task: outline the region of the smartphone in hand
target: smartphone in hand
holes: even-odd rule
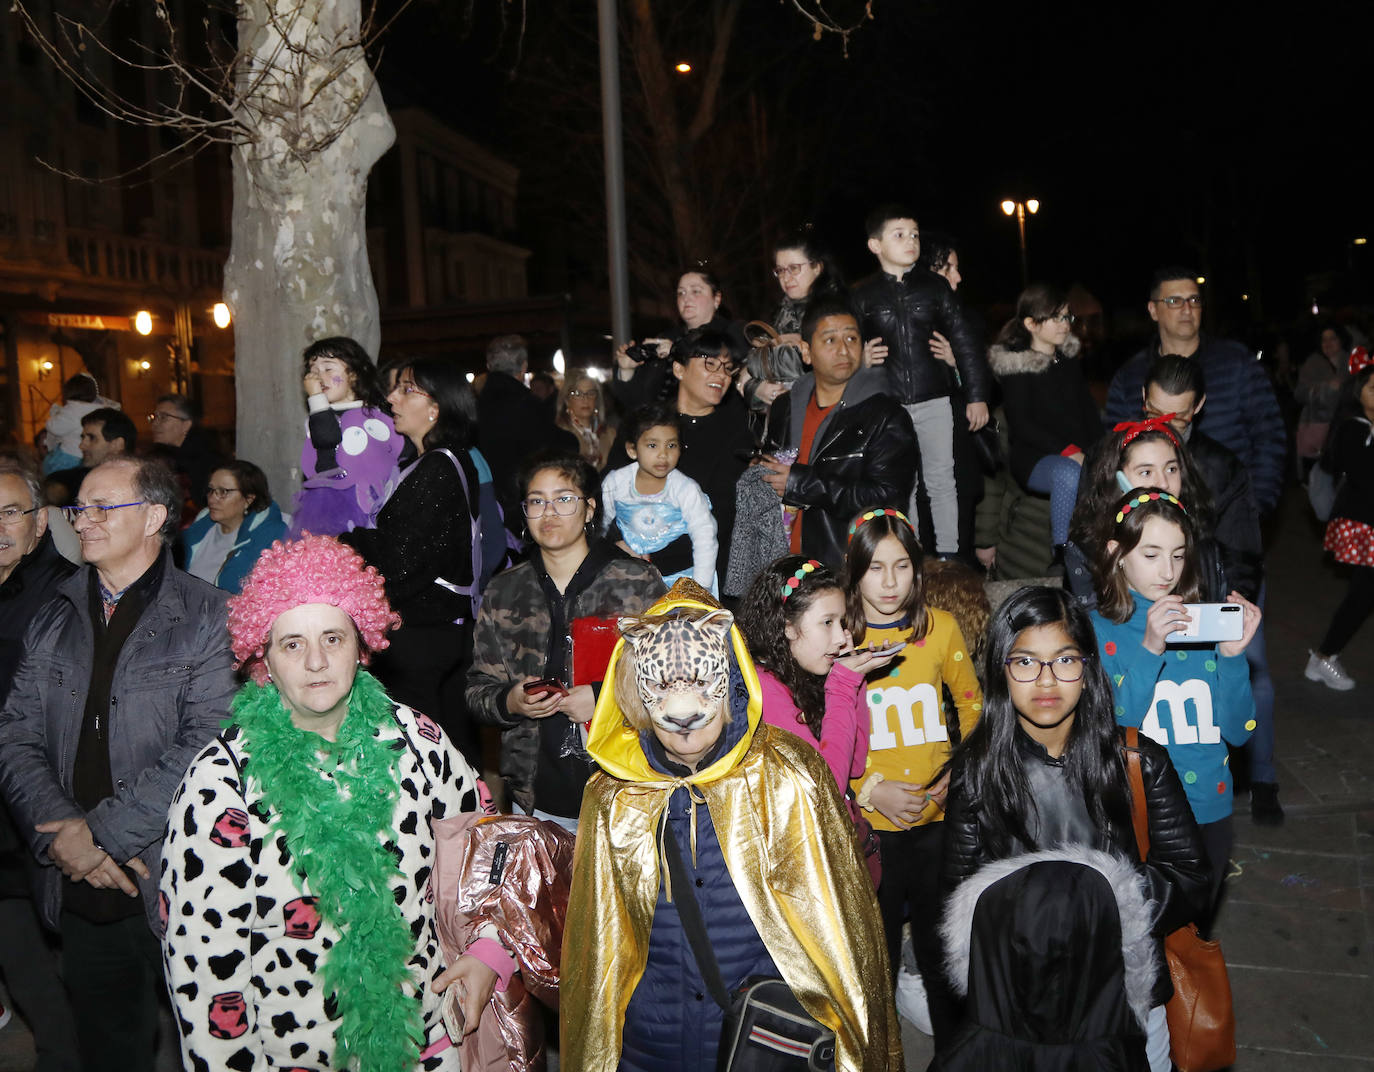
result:
[[[551,678],[545,678],[525,683],[522,687],[525,693],[532,698],[542,698],[554,693],[564,696],[568,695],[567,686],[557,679]]]

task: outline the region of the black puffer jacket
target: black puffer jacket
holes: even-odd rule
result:
[[[849,523],[860,511],[874,507],[906,508],[920,457],[909,415],[885,391],[886,382],[880,369],[860,369],[848,383],[841,398],[824,417],[815,434],[808,462],[792,464],[782,502],[802,508],[802,547],[805,553],[837,569],[843,564]],[[769,421],[770,449],[800,445],[806,409],[814,391],[814,376],[809,373],[796,381],[790,391],[773,402]]]
[[[1198,918],[1208,897],[1210,873],[1202,838],[1178,777],[1165,749],[1142,735],[1139,742],[1150,842],[1149,858],[1142,866],[1150,899],[1160,908],[1154,925],[1156,976],[1152,997],[1154,1006],[1165,1003],[1173,992],[1163,953],[1163,936]],[[1014,844],[1007,855],[1036,851],[1060,843],[1082,844],[1134,862],[1138,854],[1132,827],[1103,831],[1093,827],[1081,794],[1072,791],[1066,778],[1064,760],[1052,758],[1019,728],[1015,737],[1036,809],[1026,820],[1032,844]],[[979,818],[979,803],[963,793],[960,766],[956,759],[947,803],[941,886],[948,893],[994,857],[990,853]]]
[[[1244,464],[1233,451],[1193,428],[1186,441],[1186,446],[1212,497],[1215,521],[1212,533],[1224,582],[1221,599],[1233,588],[1252,601],[1257,601],[1263,576],[1263,550],[1258,508],[1254,500],[1249,473]]]
[[[865,340],[880,336],[889,349],[884,366],[891,392],[901,404],[912,404],[950,395],[953,384],[948,367],[933,356],[930,349],[931,333],[937,329],[951,344],[967,402],[989,402],[993,380],[976,332],[945,279],[917,266],[900,279],[880,271],[855,285],[850,299],[858,315]]]

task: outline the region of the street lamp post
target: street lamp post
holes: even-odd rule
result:
[[[1015,215],[1018,225],[1020,258],[1022,285],[1023,290],[1028,284],[1028,272],[1026,226],[1026,213],[1036,214],[1040,206],[1039,200],[1031,198],[1024,201],[1016,201],[1008,199],[1001,202],[1001,208],[1007,216]]]

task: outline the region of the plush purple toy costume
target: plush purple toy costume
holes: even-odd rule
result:
[[[371,527],[384,502],[386,482],[392,477],[405,440],[395,432],[391,418],[381,411],[353,401],[330,406],[321,395],[311,396],[308,432],[301,455],[302,486],[295,498],[290,534],[293,539],[306,532],[334,537],[355,527]]]

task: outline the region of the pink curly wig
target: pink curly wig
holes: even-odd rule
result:
[[[366,665],[370,652],[382,650],[390,644],[385,633],[402,623],[385,596],[383,578],[374,567],[366,565],[360,554],[329,537],[306,534],[299,541],[277,541],[262,553],[239,594],[228,600],[228,626],[237,669],[249,664],[251,677],[261,685],[269,679],[262,659],[273,623],[280,614],[305,604],[320,603],[338,607],[348,615],[359,632],[363,645],[362,660]]]

